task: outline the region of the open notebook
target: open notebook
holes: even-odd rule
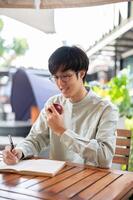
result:
[[[63,161],[52,160],[44,159],[32,159],[28,160],[23,160],[14,165],[7,165],[3,162],[4,161],[0,162],[0,172],[6,172],[22,174],[33,175],[47,176],[51,176],[51,177],[55,175],[65,166],[65,162]]]

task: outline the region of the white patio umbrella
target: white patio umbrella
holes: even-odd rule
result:
[[[12,18],[24,23],[40,30],[46,33],[55,33],[54,16],[54,10],[52,9],[33,9],[25,9],[7,8],[0,8],[0,15],[4,15]]]

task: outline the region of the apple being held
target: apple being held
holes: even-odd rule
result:
[[[62,114],[63,110],[62,106],[61,105],[57,103],[53,103],[53,104],[55,108],[59,114]]]
[[[59,114],[62,114],[63,110],[62,106],[61,105],[57,103],[53,103],[53,104],[55,108]],[[51,112],[52,112],[50,108],[49,110]]]

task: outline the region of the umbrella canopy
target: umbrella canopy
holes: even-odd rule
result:
[[[65,8],[78,7],[93,6],[105,4],[116,3],[116,2],[129,1],[127,0],[48,0],[50,1],[46,0],[25,0],[27,1],[18,0],[12,1],[14,0],[5,0],[7,1],[0,0],[0,7],[5,8],[5,7],[8,8],[35,8],[35,4],[38,3],[39,3],[40,8],[44,9],[55,8]]]
[[[59,91],[55,85],[46,77],[42,77],[38,75],[32,74],[27,72],[22,69],[18,69],[16,73],[13,76],[12,80],[11,99],[11,104],[13,112],[15,112],[16,120],[20,120],[24,121],[30,119],[31,117],[31,108],[32,106],[36,106],[41,110],[44,106],[45,103],[48,99],[50,97],[58,93],[59,93]]]
[[[51,82],[48,77],[39,76],[39,75],[32,74],[27,71],[26,73],[29,81],[32,88],[33,93],[36,101],[36,103],[40,110],[43,108],[45,103],[50,97],[55,95],[59,93],[60,92],[54,83]]]
[[[24,23],[40,30],[46,33],[55,33],[54,16],[54,10],[52,9],[43,10],[27,9],[21,9],[9,8],[11,9],[5,8],[0,8],[0,15],[2,15],[10,17]]]

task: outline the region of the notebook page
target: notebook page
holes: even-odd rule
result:
[[[33,159],[29,160],[23,160],[18,163],[14,165],[6,165],[5,163],[1,162],[0,165],[0,169],[11,169],[19,171],[26,171],[47,173],[55,174],[57,172],[65,165],[65,162],[64,161],[60,161],[44,159]]]

